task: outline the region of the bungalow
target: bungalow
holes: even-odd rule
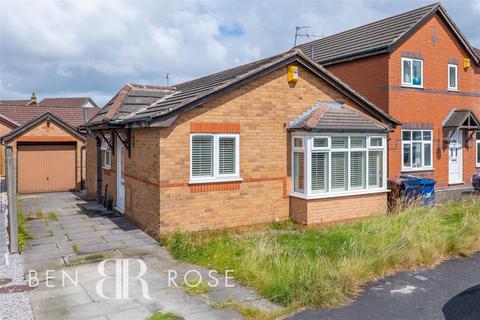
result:
[[[354,91],[324,68],[298,50],[291,51],[170,87],[126,84],[87,125],[92,134],[87,137],[87,195],[112,206],[154,237],[177,229],[200,230],[268,223],[290,217],[302,223],[313,224],[353,219],[386,212],[387,207],[386,164],[387,133],[400,123]]]
[[[16,100],[10,103],[9,100],[3,100],[0,106],[0,139],[2,144],[11,146],[13,149],[17,164],[17,184],[18,192],[25,193],[45,192],[78,190],[83,189],[85,177],[85,138],[86,132],[79,130],[78,126],[82,125],[100,109],[92,107],[57,106],[38,105],[33,94],[31,101],[26,103]],[[4,158],[4,145],[0,147],[0,174],[5,176]]]

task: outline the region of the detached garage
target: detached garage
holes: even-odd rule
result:
[[[85,136],[71,125],[54,115],[48,112],[19,127],[2,137],[2,142],[13,147],[17,165],[17,187],[19,193],[57,192],[79,190],[82,186],[84,179],[85,149]]]
[[[76,176],[75,172],[76,160],[76,147],[75,143],[71,144],[34,143],[30,144],[17,144],[18,193],[52,192],[72,190],[76,189]]]

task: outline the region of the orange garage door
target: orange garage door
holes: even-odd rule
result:
[[[74,144],[30,144],[26,145],[18,145],[17,163],[18,187],[18,192],[23,193],[48,192],[67,191],[75,188],[75,162],[76,148]]]

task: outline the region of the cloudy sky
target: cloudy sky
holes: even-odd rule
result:
[[[194,1],[146,1],[99,0],[95,1],[0,0],[0,99],[28,98],[33,90],[41,98],[48,96],[91,96],[102,106],[126,82],[166,85],[165,74],[170,73],[170,84],[174,84],[286,50],[292,47],[296,25],[310,25],[308,32],[326,36],[350,28],[431,3],[435,0],[347,0],[337,1],[317,0],[301,1],[297,0],[269,1],[252,0],[236,1],[216,0]],[[447,0],[442,2],[453,19],[474,46],[480,47],[480,0]]]

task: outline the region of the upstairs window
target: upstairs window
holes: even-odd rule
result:
[[[452,64],[448,64],[448,90],[457,90],[458,88],[457,83],[458,77],[457,70],[457,65]]]
[[[191,134],[191,171],[191,182],[209,182],[235,180],[239,178],[239,134]]]
[[[403,171],[415,170],[432,169],[433,165],[432,164],[433,150],[432,146],[433,142],[431,130],[402,130],[402,167]]]
[[[419,87],[423,87],[423,61],[418,59],[402,58],[402,85],[404,86]]]

